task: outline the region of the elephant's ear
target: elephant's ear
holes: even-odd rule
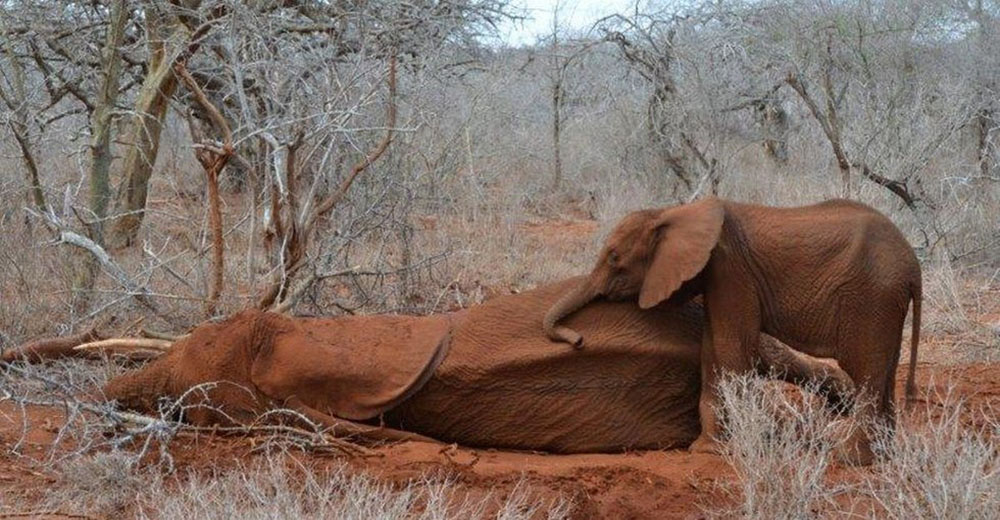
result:
[[[724,218],[724,209],[720,200],[714,197],[710,197],[691,203],[666,209],[654,225],[658,226],[658,237],[650,266],[645,276],[639,296],[639,304],[641,308],[648,309],[667,299],[686,281],[694,277],[704,269],[714,248],[719,240]]]

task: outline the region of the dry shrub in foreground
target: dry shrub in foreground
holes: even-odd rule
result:
[[[41,510],[64,511],[85,511],[96,514],[121,517],[145,490],[160,487],[161,483],[153,471],[137,469],[134,454],[120,451],[109,451],[85,455],[68,460],[62,467],[62,475],[54,490],[48,494]]]
[[[833,452],[839,441],[848,437],[851,421],[844,421],[813,394],[818,393],[818,388],[791,386],[782,388],[765,378],[751,374],[726,376],[719,383],[720,406],[727,438],[724,458],[732,467],[736,476],[735,481],[722,486],[732,505],[720,510],[715,505],[707,508],[712,516],[770,519],[798,519],[814,517],[817,512],[828,509],[841,489],[825,484],[826,472],[834,458]]]
[[[724,457],[734,470],[735,479],[722,485],[729,504],[720,509],[716,504],[705,507],[713,517],[761,519],[793,519],[839,517],[970,520],[996,518],[1000,507],[1000,423],[997,410],[990,408],[973,410],[949,385],[924,407],[900,414],[899,424],[894,433],[884,428],[875,435],[876,450],[883,454],[881,460],[871,467],[832,475],[829,471],[838,442],[849,435],[852,421],[839,418],[834,410],[825,409],[809,388],[787,387],[778,392],[770,381],[755,375],[726,377],[720,384],[721,405],[728,437]],[[969,411],[976,424],[968,424]]]
[[[494,518],[498,520],[566,519],[573,504],[560,498],[543,498],[522,480],[507,494],[467,491],[445,478],[426,476],[401,484],[389,484],[339,465],[332,469],[302,466],[286,455],[289,451],[322,452],[307,446],[325,437],[319,433],[291,428],[262,426],[261,456],[237,465],[194,472],[176,471],[167,447],[186,426],[170,419],[189,406],[199,406],[195,388],[193,403],[164,402],[160,415],[139,423],[122,423],[124,417],[142,418],[134,414],[116,412],[113,407],[89,403],[79,397],[93,392],[122,368],[112,364],[63,360],[44,365],[7,365],[0,373],[0,399],[14,404],[13,420],[25,423],[20,440],[5,446],[0,455],[23,461],[27,468],[57,477],[38,504],[22,496],[0,494],[0,517],[33,515],[45,512],[113,518],[265,518],[412,519],[429,520]],[[48,452],[35,461],[23,456],[29,431],[39,429],[37,421],[51,418],[57,426]],[[28,415],[25,408],[58,410],[57,415]]]
[[[82,456],[67,463],[59,480],[40,504],[21,504],[0,499],[0,515],[22,515],[27,511],[57,511],[67,514],[112,518],[169,519],[180,518],[193,520],[222,518],[261,519],[291,518],[304,519],[336,518],[342,520],[397,519],[415,520],[478,519],[517,520],[539,519],[560,520],[569,517],[573,504],[561,498],[549,499],[541,497],[522,479],[509,493],[471,494],[448,479],[425,477],[400,486],[382,482],[367,475],[355,473],[343,466],[327,469],[314,469],[290,463],[291,459],[276,451],[255,462],[207,472],[171,473],[162,471],[162,466],[136,466],[133,453],[112,451]]]
[[[874,517],[897,519],[927,518],[957,520],[990,519],[1000,515],[1000,445],[997,441],[1000,430],[997,411],[989,408],[973,411],[982,422],[974,426],[965,425],[961,415],[968,410],[968,404],[951,388],[946,387],[940,394],[905,418],[895,435],[881,434],[877,441],[887,456],[870,477],[863,481],[858,494],[861,499],[871,499]]]
[[[398,488],[363,475],[352,474],[343,467],[331,470],[313,471],[305,468],[289,469],[281,458],[273,456],[260,463],[239,467],[212,475],[192,475],[178,486],[150,486],[150,492],[142,498],[142,506],[136,516],[140,518],[183,518],[188,519],[231,518],[254,519],[287,518],[336,518],[346,520],[389,519],[414,519],[427,520],[495,518],[499,520],[516,520],[534,518],[560,519],[568,517],[569,507],[565,501],[539,501],[521,481],[505,499],[489,496],[479,499],[463,498],[453,483],[447,480],[423,479]]]
[[[989,277],[977,276],[974,269],[965,269],[948,262],[939,262],[924,268],[925,317],[923,323],[923,337],[946,338],[946,341],[937,342],[933,348],[921,348],[920,358],[923,363],[927,361],[948,364],[982,361],[994,361],[1000,358],[1000,320],[996,319],[998,295],[994,282],[999,273],[994,273]]]

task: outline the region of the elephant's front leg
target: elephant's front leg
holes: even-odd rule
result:
[[[689,449],[694,452],[721,453],[720,439],[721,427],[718,415],[720,402],[718,391],[718,383],[726,374],[743,374],[753,370],[753,360],[759,344],[760,328],[759,313],[754,305],[745,305],[727,309],[724,302],[713,305],[712,298],[706,297],[708,317],[703,337],[701,356],[701,391],[699,399],[699,417],[702,431]],[[744,302],[753,301],[749,297]]]

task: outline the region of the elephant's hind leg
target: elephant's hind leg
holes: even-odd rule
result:
[[[852,344],[842,346],[838,360],[843,370],[853,379],[856,389],[855,407],[856,429],[841,451],[842,458],[851,464],[866,465],[874,461],[874,453],[871,447],[873,435],[881,429],[893,429],[895,424],[894,383],[900,354],[901,326],[892,334],[883,326],[853,327],[853,336],[847,340]]]
[[[826,362],[794,350],[769,335],[761,334],[760,343],[758,350],[758,371],[766,376],[774,374],[791,383],[802,386],[811,385],[826,399],[829,406],[842,414],[850,410],[856,388],[849,375],[833,362]]]

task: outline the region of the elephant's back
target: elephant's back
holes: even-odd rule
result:
[[[593,452],[685,446],[698,435],[697,401],[700,384],[699,359],[702,317],[700,307],[690,304],[678,307],[664,306],[641,312],[634,303],[594,302],[566,320],[566,325],[582,333],[587,346],[578,351],[545,338],[540,321],[547,307],[572,286],[572,281],[507,298],[499,298],[470,311],[453,332],[451,351],[433,378],[415,396],[388,415],[399,426],[447,441],[465,444],[563,452]]]

